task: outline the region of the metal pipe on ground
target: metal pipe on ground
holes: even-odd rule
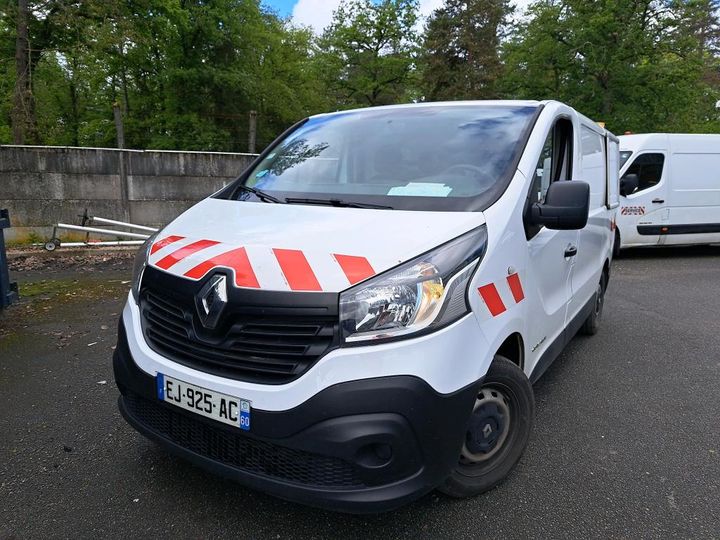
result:
[[[63,242],[62,247],[92,247],[115,246],[139,246],[143,244],[144,240],[128,240],[126,241],[100,241],[78,242]],[[46,244],[34,243],[33,246],[46,246]],[[48,249],[48,251],[52,251],[52,249]]]
[[[92,227],[86,227],[68,224],[58,223],[56,226],[57,229],[61,229],[100,234],[123,237],[140,239],[144,240],[148,238],[148,234],[135,233],[131,232],[111,230]]]
[[[157,232],[158,229],[156,228],[118,221],[106,218],[91,216],[90,218],[91,224],[96,222],[101,224],[119,226],[134,229],[145,231],[152,233]]]
[[[151,234],[144,234],[157,232],[156,228],[95,216],[89,216],[86,208],[82,214],[78,216],[82,218],[81,225],[75,225],[63,223],[56,224],[53,228],[52,238],[43,245],[47,251],[53,251],[61,246],[72,247],[99,245],[132,245],[135,243],[141,243],[149,238]],[[78,242],[62,243],[59,238],[57,230],[66,230],[82,232],[86,233],[86,238],[84,242]],[[90,233],[119,237],[138,239],[138,241],[121,240],[101,242],[95,241],[90,241]],[[143,231],[143,233],[101,228],[88,226],[95,222],[112,226],[128,228]]]

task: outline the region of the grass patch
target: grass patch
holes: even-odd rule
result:
[[[19,293],[22,298],[29,298],[41,296],[45,296],[59,294],[75,289],[80,286],[76,280],[42,280],[42,281],[23,283],[19,285]]]

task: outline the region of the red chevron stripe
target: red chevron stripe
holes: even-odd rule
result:
[[[520,279],[518,273],[507,276],[507,280],[514,299],[516,303],[520,302],[525,298],[524,293]]]
[[[208,240],[200,240],[183,247],[166,256],[156,263],[155,263],[158,267],[166,270],[181,260],[198,251],[218,244],[219,242]]]
[[[274,254],[289,285],[292,290],[321,291],[322,289],[314,273],[302,251],[285,249],[273,249]]]
[[[493,317],[498,316],[507,310],[494,284],[490,284],[482,286],[478,290]]]
[[[260,287],[259,283],[253,270],[245,248],[241,247],[221,254],[199,264],[188,271],[183,275],[195,279],[200,279],[210,271],[215,268],[220,267],[226,267],[232,269],[235,275],[235,284],[237,287],[258,288]]]
[[[186,238],[182,236],[176,236],[172,235],[174,236],[169,236],[160,240],[153,244],[151,248],[150,254],[154,254],[157,251],[171,244],[180,240]]]
[[[333,255],[345,274],[351,286],[376,274],[369,262],[365,257],[335,254]]]

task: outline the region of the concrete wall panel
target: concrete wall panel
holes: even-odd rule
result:
[[[154,226],[163,226],[193,204],[231,182],[245,170],[256,156],[249,154],[124,150],[87,148],[45,147],[0,145],[0,208],[9,208],[13,228],[5,231],[7,240],[23,240],[33,233],[48,238],[54,224],[58,222],[78,223],[77,215],[87,208],[90,214],[120,220],[127,214],[133,223]],[[120,174],[120,156],[124,157],[127,180],[127,200],[123,199],[122,178]]]

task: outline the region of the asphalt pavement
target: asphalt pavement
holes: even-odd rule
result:
[[[529,447],[517,468],[500,487],[475,499],[455,500],[435,493],[392,513],[370,516],[352,516],[316,510],[254,492],[200,470],[168,454],[130,428],[118,414],[111,362],[116,325],[129,285],[130,260],[105,270],[101,265],[80,270],[32,271],[15,273],[26,299],[0,314],[0,538],[143,538],[147,537],[224,538],[452,537],[457,538],[720,538],[720,247],[634,251],[614,263],[601,331],[594,338],[577,337],[536,385],[537,415]]]

